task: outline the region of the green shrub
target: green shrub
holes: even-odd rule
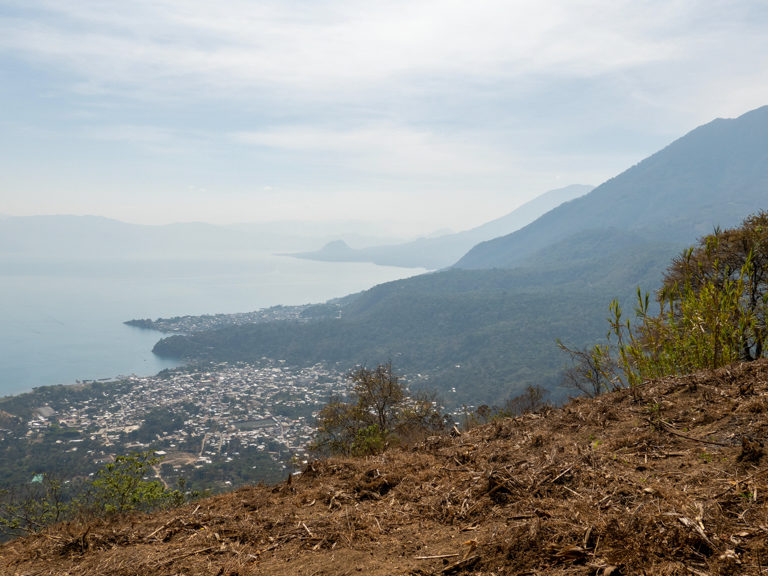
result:
[[[371,425],[357,430],[354,440],[350,448],[351,454],[358,456],[363,456],[376,454],[382,452],[386,446],[386,435],[382,432],[376,423]]]
[[[72,511],[73,504],[67,500],[61,482],[47,475],[40,474],[36,476],[29,482],[15,490],[0,490],[0,537],[15,536],[37,531],[49,524],[54,523],[69,517]]]
[[[181,505],[185,499],[182,490],[169,490],[160,480],[152,479],[155,473],[154,469],[160,462],[152,450],[116,457],[114,462],[108,464],[97,472],[93,481],[66,486],[47,475],[37,475],[29,482],[13,490],[0,490],[0,539],[38,531],[50,524],[80,516],[84,517],[134,511],[147,511],[160,507]],[[183,490],[183,482],[179,485]]]
[[[154,456],[153,450],[145,452],[137,452],[115,457],[115,462],[107,464],[103,469],[99,470],[93,482],[90,497],[97,510],[107,513],[116,513],[137,510],[146,510],[183,501],[183,497],[180,492],[167,490],[161,481],[149,478],[154,475],[153,467],[159,464],[160,459]]]
[[[638,290],[634,321],[625,318],[619,302],[615,299],[610,305],[609,330],[606,343],[582,350],[572,350],[559,342],[561,348],[570,354],[573,366],[566,371],[566,383],[592,395],[624,386],[633,387],[648,379],[719,367],[741,360],[749,361],[763,356],[768,347],[768,213],[762,212],[746,219],[740,228],[714,232],[674,259],[666,272],[662,288],[656,296],[660,311],[653,316],[650,312],[649,295]]]

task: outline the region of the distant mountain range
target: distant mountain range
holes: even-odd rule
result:
[[[274,323],[165,339],[156,346],[157,353],[180,357],[235,360],[273,356],[297,363],[338,362],[349,367],[391,360],[398,371],[407,373],[412,383],[438,389],[448,406],[497,402],[522,391],[527,385],[540,385],[561,396],[569,392],[558,387],[565,359],[557,352],[556,337],[577,348],[605,337],[608,303],[618,296],[631,311],[636,286],[654,291],[671,257],[717,226],[734,226],[749,214],[768,207],[768,106],[731,120],[716,120],[699,128],[582,197],[559,206],[513,234],[479,244],[457,262],[455,268],[382,285],[341,300],[341,317],[304,323]]]
[[[508,234],[523,227],[557,206],[584,195],[593,189],[593,186],[581,185],[572,185],[544,193],[506,215],[475,228],[462,232],[447,234],[432,238],[420,238],[410,242],[392,245],[352,249],[344,240],[336,240],[324,246],[322,250],[292,254],[297,257],[325,261],[347,261],[368,262],[383,265],[437,269],[452,265],[471,248],[480,242]]]
[[[229,225],[215,225],[203,223],[184,223],[161,225],[139,225],[97,216],[47,215],[19,217],[0,216],[0,258],[59,258],[82,259],[94,258],[121,259],[128,258],[223,257],[232,259],[246,257],[249,253],[309,248],[334,237],[340,229],[361,242],[391,241],[392,237],[374,232],[365,234],[365,230],[371,228],[370,223],[356,222],[321,223],[307,222],[275,222]]]

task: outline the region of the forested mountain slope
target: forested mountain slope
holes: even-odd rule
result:
[[[341,317],[307,322],[276,322],[249,325],[162,339],[155,347],[155,353],[166,356],[218,361],[256,360],[265,356],[303,365],[330,361],[348,370],[358,364],[372,365],[390,359],[398,372],[406,375],[413,384],[436,390],[448,406],[459,407],[463,404],[499,403],[530,385],[539,385],[553,391],[553,399],[563,398],[570,391],[558,390],[560,373],[566,359],[559,353],[556,338],[578,344],[604,337],[608,302],[615,296],[631,300],[637,286],[657,286],[666,263],[678,247],[645,243],[642,250],[630,252],[623,250],[638,239],[627,236],[627,244],[613,243],[616,250],[595,258],[581,257],[581,248],[601,239],[587,233],[578,241],[540,254],[539,268],[525,267],[513,270],[449,270],[384,284],[341,300]]]

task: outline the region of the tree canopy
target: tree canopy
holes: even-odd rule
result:
[[[740,227],[723,230],[718,229],[673,259],[664,276],[662,288],[657,292],[658,314],[651,314],[648,294],[643,295],[638,287],[634,323],[624,317],[620,303],[615,299],[610,306],[608,342],[583,350],[573,350],[561,344],[561,348],[570,354],[574,366],[566,372],[567,383],[590,394],[626,385],[633,386],[647,379],[691,372],[698,369],[719,367],[737,361],[751,361],[766,355],[768,344],[768,214],[762,211],[746,218]]]
[[[659,300],[668,302],[679,315],[686,292],[692,292],[702,300],[706,299],[711,290],[721,294],[734,287],[739,289],[738,307],[735,311],[742,317],[732,319],[745,323],[740,335],[740,357],[744,360],[753,360],[762,356],[765,350],[766,332],[766,315],[768,299],[768,212],[761,211],[746,218],[739,228],[716,230],[712,234],[701,239],[696,246],[690,248],[675,258],[665,273],[663,286],[659,294]]]
[[[317,430],[311,447],[318,453],[365,455],[381,452],[388,444],[407,442],[444,428],[445,420],[438,410],[435,400],[428,395],[411,395],[398,376],[393,372],[391,363],[380,364],[373,370],[361,366],[349,374],[350,388],[348,399],[332,398],[317,416]]]

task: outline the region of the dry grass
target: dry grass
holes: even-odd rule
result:
[[[762,444],[768,435],[768,362],[762,361],[706,373],[648,383],[634,395],[626,391],[591,399],[577,399],[564,408],[491,423],[455,438],[435,436],[413,450],[395,450],[367,459],[333,459],[311,464],[299,477],[275,487],[250,487],[167,512],[56,526],[44,533],[0,546],[0,573],[7,575],[104,575],[131,576],[396,574],[409,575],[470,574],[496,575],[549,574],[619,575],[624,574],[768,574],[768,463]]]

